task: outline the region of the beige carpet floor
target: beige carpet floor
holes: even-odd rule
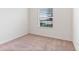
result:
[[[45,37],[31,34],[29,34],[24,36],[23,36],[14,40],[8,42],[4,44],[0,45],[0,51],[74,51],[75,50],[72,42],[71,41],[67,41],[58,39]]]

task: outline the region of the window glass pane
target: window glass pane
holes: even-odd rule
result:
[[[40,17],[53,17],[53,11],[52,13],[53,9],[51,8],[40,8]]]
[[[53,27],[53,8],[40,8],[40,27]]]

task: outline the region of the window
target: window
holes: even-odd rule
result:
[[[53,8],[40,8],[40,27],[53,27]]]

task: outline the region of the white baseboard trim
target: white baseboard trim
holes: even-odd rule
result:
[[[15,39],[23,36],[29,34],[27,33],[23,34],[22,34],[12,38],[8,39],[4,41],[0,42],[0,44],[3,44],[8,42],[12,40],[16,40]]]
[[[46,35],[34,33],[29,33],[31,34],[40,35],[41,36],[53,38],[59,39],[62,40],[71,41],[73,40],[65,39],[60,38],[62,37],[52,36],[53,37]]]
[[[22,34],[12,38],[8,39],[4,41],[0,42],[0,44],[3,44],[15,39],[21,37],[25,35],[28,35],[29,33],[24,33],[26,34]],[[56,37],[52,36],[54,37],[49,37],[52,38],[60,39],[63,40],[70,41],[72,40],[63,39]],[[43,35],[32,33],[29,34],[33,34],[43,36],[48,37],[50,36]]]

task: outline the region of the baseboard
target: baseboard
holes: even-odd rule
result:
[[[56,37],[49,37],[49,36],[40,35],[40,34],[34,34],[34,33],[25,33],[25,34],[22,34],[12,38],[8,39],[7,40],[0,42],[0,44],[3,44],[9,42],[9,41],[19,38],[29,34],[38,35],[38,36],[49,37],[49,38],[56,38],[56,39],[64,40],[59,38],[56,38]],[[66,41],[70,41],[70,40],[66,40]],[[65,40],[65,39],[64,39]]]
[[[27,33],[23,34],[22,34],[12,38],[8,39],[4,41],[0,42],[0,44],[3,44],[8,42],[12,40],[14,40],[18,38],[29,34]]]
[[[41,36],[45,37],[52,38],[63,40],[67,41],[71,41],[73,40],[63,39],[59,37],[54,36],[52,37],[44,35],[33,33],[27,33],[30,34]]]

